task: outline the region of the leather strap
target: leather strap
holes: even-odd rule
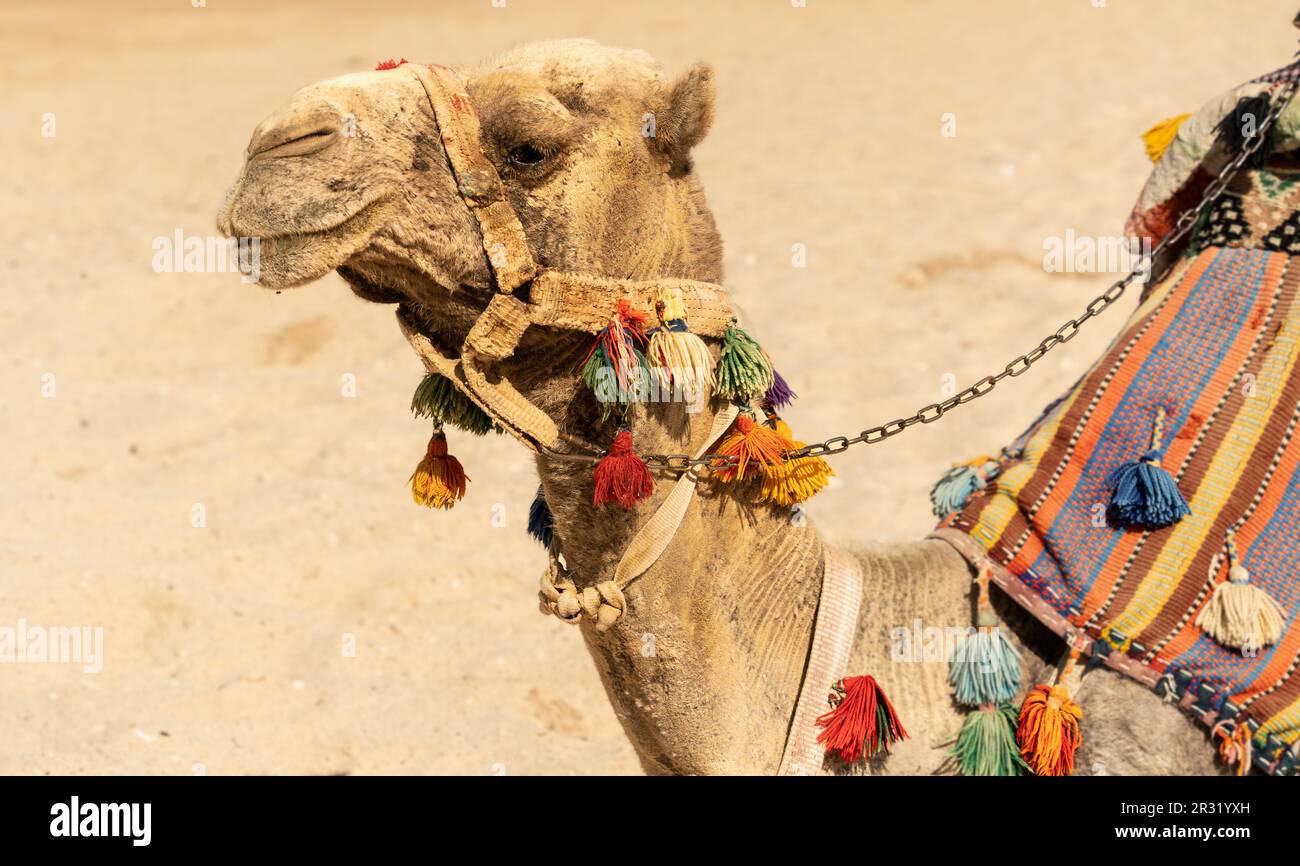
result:
[[[614,579],[615,584],[622,589],[650,568],[658,559],[676,534],[694,496],[698,477],[695,472],[686,472],[678,479],[661,505],[628,545],[616,568]],[[729,403],[715,417],[708,439],[694,456],[700,458],[731,426],[739,410],[734,404]]]
[[[816,719],[829,709],[827,698],[833,683],[844,677],[857,634],[857,626],[863,588],[861,567],[857,558],[835,547],[825,546],[822,587],[814,622],[810,652],[777,775],[822,775],[824,751],[816,741],[817,734]]]

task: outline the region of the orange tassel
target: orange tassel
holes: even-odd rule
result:
[[[448,509],[465,496],[468,479],[459,461],[448,453],[446,438],[441,430],[435,430],[427,446],[426,454],[409,480],[414,501],[419,505]]]
[[[716,454],[736,459],[732,462],[725,463],[719,461],[715,464],[716,476],[723,481],[743,480],[763,471],[764,467],[778,465],[784,462],[783,456],[786,451],[796,450],[794,442],[771,428],[759,423],[747,415],[741,414],[736,419],[731,429],[718,444]]]
[[[1068,690],[1062,685],[1036,685],[1027,695],[1021,708],[1018,722],[1017,737],[1022,756],[1033,772],[1041,776],[1066,776],[1073,772],[1075,754],[1082,742],[1079,724],[1083,715],[1082,710],[1070,700]]]
[[[1218,722],[1211,731],[1213,737],[1219,739],[1219,754],[1226,766],[1235,767],[1235,776],[1246,776],[1252,766],[1252,733],[1249,725],[1244,720],[1234,725],[1227,722]]]
[[[653,494],[654,484],[647,466],[635,453],[630,430],[622,429],[616,435],[608,451],[595,468],[593,504],[598,507],[612,500],[624,508],[632,508]]]
[[[874,757],[881,752],[888,754],[890,745],[908,736],[888,698],[874,678],[869,676],[845,677],[836,683],[830,696],[831,710],[817,719],[815,724],[824,729],[818,734],[817,741],[825,746],[826,754],[837,753],[842,760],[850,764]]]

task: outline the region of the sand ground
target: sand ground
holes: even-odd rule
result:
[[[64,2],[4,0],[0,13],[0,167],[5,203],[0,218],[0,623],[103,628],[103,671],[89,675],[74,665],[0,663],[0,773],[637,773],[638,769],[575,630],[537,614],[534,590],[545,556],[523,531],[536,474],[522,447],[502,437],[454,443],[474,480],[467,500],[450,514],[416,509],[403,486],[427,433],[405,410],[420,369],[386,308],[355,300],[337,277],[277,296],[220,273],[156,273],[151,264],[156,236],[214,234],[213,217],[255,124],[300,86],[395,56],[454,63],[477,60],[524,40],[578,35],[651,51],[673,72],[705,59],[718,69],[719,118],[697,161],[727,245],[728,282],[757,334],[803,397],[788,420],[808,440],[861,430],[939,398],[947,375],[964,385],[1026,350],[1105,286],[1106,276],[1044,273],[1045,237],[1116,234],[1149,168],[1137,137],[1148,125],[1289,59],[1295,0],[1123,0],[839,2],[581,2],[573,0],[410,2]],[[808,509],[831,541],[918,537],[929,528],[927,486],[949,461],[1000,447],[1097,355],[1125,314],[1114,310],[1034,370],[944,421],[835,459],[839,482]],[[806,245],[807,267],[791,267],[792,245]],[[956,137],[940,134],[946,113],[955,116]]]

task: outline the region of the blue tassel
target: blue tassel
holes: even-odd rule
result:
[[[554,525],[552,516],[543,494],[543,489],[539,486],[536,496],[530,507],[528,529],[529,534],[545,547],[549,548],[553,538]]]
[[[1111,496],[1107,511],[1107,518],[1111,525],[1118,528],[1139,529],[1154,529],[1168,526],[1176,523],[1191,512],[1171,474],[1160,465],[1159,455],[1152,450],[1136,461],[1127,461],[1113,470],[1108,480]]]
[[[971,496],[984,488],[996,467],[996,461],[984,460],[970,464],[955,466],[947,471],[932,487],[930,495],[933,512],[937,518],[943,519],[964,509]]]
[[[998,627],[988,629],[982,628],[968,636],[957,645],[950,668],[949,679],[959,703],[970,706],[1009,701],[1014,697],[1021,684],[1020,654]]]

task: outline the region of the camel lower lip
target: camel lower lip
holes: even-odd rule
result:
[[[383,203],[384,199],[374,199],[335,223],[318,227],[305,228],[300,230],[270,234],[244,230],[231,224],[233,237],[257,238],[264,244],[271,242],[292,242],[308,240],[317,237],[335,233],[362,219]]]

